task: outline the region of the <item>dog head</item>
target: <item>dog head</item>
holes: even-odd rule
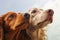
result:
[[[0,40],[13,40],[14,38],[14,40],[20,38],[21,35],[19,35],[22,29],[23,30],[27,28],[29,24],[29,20],[27,19],[30,19],[26,17],[21,13],[11,12],[7,12],[7,13],[0,17]],[[17,38],[15,38],[15,37],[16,37]]]
[[[28,22],[28,18],[24,17],[25,16],[21,13],[11,12],[7,12],[6,14],[2,16],[2,18],[4,22],[4,26],[5,30],[10,30],[10,29],[14,30],[19,29],[21,30],[27,28],[27,27],[29,23]]]
[[[42,28],[46,26],[47,24],[52,23],[54,11],[51,9],[45,10],[37,8],[33,8],[29,10],[24,14],[27,15],[27,14],[30,15],[30,24],[35,28]]]

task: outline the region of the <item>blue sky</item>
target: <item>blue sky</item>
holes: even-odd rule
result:
[[[0,14],[2,14],[9,11],[18,11],[16,12],[20,11],[18,12],[24,12],[29,8],[36,4],[37,6],[38,4],[41,8],[46,1],[47,3],[47,0],[42,1],[40,0],[36,1],[38,0],[0,0]]]
[[[50,27],[47,27],[47,32],[48,40],[60,40],[60,0],[0,0],[0,15],[1,15],[9,11],[21,12],[25,13],[23,12],[28,11],[26,10],[32,7],[37,7],[45,9],[53,9],[54,11],[53,23],[48,26]]]

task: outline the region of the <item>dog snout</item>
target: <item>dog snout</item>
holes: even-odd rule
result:
[[[25,18],[29,19],[30,17],[31,16],[27,13],[25,13],[24,16]]]
[[[52,9],[48,9],[48,11],[47,11],[51,17],[52,15],[53,17],[54,11]]]

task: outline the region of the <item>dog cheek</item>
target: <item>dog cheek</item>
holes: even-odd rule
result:
[[[11,29],[15,28],[13,26],[15,22],[16,21],[12,21],[9,23],[10,29]]]
[[[8,26],[9,24],[9,22],[7,21],[5,21],[5,26]]]
[[[29,23],[33,22],[32,21],[31,17],[29,20]]]

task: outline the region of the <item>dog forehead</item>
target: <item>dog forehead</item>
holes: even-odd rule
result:
[[[15,12],[7,12],[7,13],[2,16],[5,17],[10,15],[15,14],[17,13]]]
[[[31,8],[31,10],[42,10],[43,12],[43,9],[39,8]]]
[[[14,14],[16,15],[16,12],[8,12],[8,14],[7,12],[8,16]]]
[[[9,16],[13,15],[17,15],[16,12],[7,12],[6,14],[2,15],[2,17],[4,20],[8,18]]]
[[[28,10],[30,12],[34,10],[38,10],[38,8],[32,8]]]
[[[45,10],[38,8],[32,8],[30,9],[26,12],[31,13],[33,10],[43,12]]]
[[[18,11],[17,15],[23,15],[23,13],[19,12]]]

